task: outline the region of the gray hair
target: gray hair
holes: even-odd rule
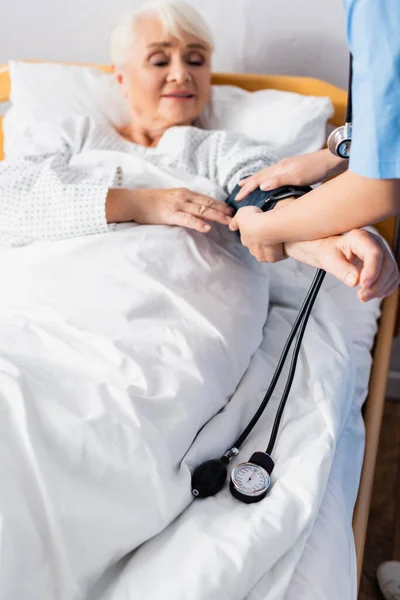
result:
[[[163,26],[165,31],[171,34],[178,39],[182,38],[181,32],[189,33],[200,40],[204,44],[212,51],[214,50],[213,36],[208,26],[203,18],[193,6],[182,0],[153,0],[136,9],[127,12],[114,26],[111,33],[110,47],[112,63],[120,67],[124,65],[135,38],[135,28],[138,18],[143,16],[152,15],[156,16],[160,21]]]

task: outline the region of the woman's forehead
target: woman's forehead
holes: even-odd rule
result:
[[[168,31],[157,17],[147,15],[142,17],[136,22],[135,41],[135,46],[146,50],[150,49],[180,48],[191,48],[205,51],[209,51],[206,45],[196,37],[180,28],[179,33],[179,38],[175,37],[172,33]]]

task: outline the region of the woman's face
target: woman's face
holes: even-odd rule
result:
[[[115,74],[125,96],[128,100],[135,124],[148,130],[164,130],[172,126],[192,124],[201,112],[209,97],[211,73],[210,64],[211,53],[209,49],[198,39],[189,34],[182,32],[182,41],[169,34],[164,34],[162,26],[157,17],[145,16],[137,22],[136,39],[124,69],[115,69]]]

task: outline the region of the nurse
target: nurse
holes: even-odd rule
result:
[[[236,199],[242,199],[259,186],[266,191],[286,184],[311,185],[339,172],[337,177],[303,197],[279,209],[264,213],[255,207],[246,207],[239,210],[229,226],[233,230],[240,230],[242,242],[260,261],[272,262],[283,258],[283,242],[305,241],[330,236],[375,223],[400,212],[400,0],[344,0],[347,20],[347,35],[349,48],[353,58],[353,139],[349,161],[337,158],[326,150],[301,157],[287,158],[276,165],[265,169],[241,182],[242,189]]]
[[[242,199],[258,187],[266,191],[284,185],[311,185],[334,175],[338,176],[312,192],[278,210],[262,213],[255,206],[240,209],[231,223],[231,229],[240,231],[242,241],[260,261],[273,261],[282,258],[282,242],[309,240],[336,234],[377,222],[400,212],[400,0],[344,0],[347,20],[347,34],[349,49],[353,57],[353,138],[349,162],[335,157],[327,149],[310,155],[285,159],[276,165],[265,169],[241,182],[242,189],[236,200]],[[400,562],[391,561],[381,565],[378,570],[378,580],[384,597],[389,600],[400,600]],[[310,262],[305,255],[304,262]]]

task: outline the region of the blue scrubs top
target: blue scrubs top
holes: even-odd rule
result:
[[[353,172],[366,177],[381,179],[400,178],[400,0],[344,0],[347,17],[347,33],[349,49],[353,56],[353,137],[349,167]]]

